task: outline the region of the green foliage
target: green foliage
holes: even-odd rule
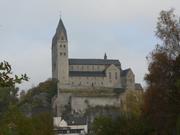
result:
[[[113,126],[111,118],[105,117],[100,117],[97,119],[95,119],[93,127],[93,129],[96,134],[97,135],[108,135],[112,134],[115,135],[114,132],[115,131],[113,127],[111,126]]]
[[[20,102],[18,104],[19,108],[27,115],[35,115],[42,112],[52,112],[52,108],[51,107],[52,103],[52,99],[57,93],[57,82],[58,81],[49,79],[44,82],[41,82],[39,85],[35,87],[30,89],[21,99],[20,97]]]
[[[21,75],[20,77],[16,75],[12,76],[11,65],[7,62],[5,61],[0,63],[0,135],[53,135],[53,127],[52,116],[50,112],[51,104],[51,98],[56,94],[57,90],[56,86],[56,81],[48,80],[45,82],[41,83],[36,87],[29,90],[27,94],[23,96],[23,98],[19,100],[18,100],[17,96],[18,90],[19,89],[15,88],[15,84],[19,84],[23,81],[28,81],[29,78],[28,78],[26,74]],[[47,102],[49,106],[45,106],[45,108],[48,108],[49,112],[44,112],[42,111],[35,115],[31,117],[27,117],[24,113],[23,114],[21,108],[24,104],[32,106],[30,105],[36,104],[34,105],[38,110],[42,104]],[[32,107],[29,111],[26,107],[25,109],[31,113]],[[44,95],[48,97],[43,98]]]
[[[144,101],[143,98],[143,92],[137,91],[129,91],[127,92],[126,93],[126,100],[124,104],[125,104],[125,106],[124,111],[128,113],[131,113],[133,116],[140,117],[142,112],[142,106]]]
[[[8,111],[7,111],[2,119],[1,124],[0,130],[0,134],[8,135],[8,134],[12,135],[13,134],[18,135],[22,135],[26,134],[27,135],[31,135],[31,132],[33,132],[32,125],[30,123],[30,119],[26,118],[18,109],[16,106],[10,106]]]
[[[39,114],[35,116],[32,117],[32,122],[34,126],[35,132],[35,134],[42,135],[51,135],[55,134],[53,132],[53,122],[52,115],[49,113],[42,113],[40,114]]]
[[[40,85],[30,90],[23,98],[24,99],[17,100],[16,95],[18,90],[17,89],[9,88],[1,88],[0,91],[0,111],[4,113],[3,114],[0,118],[0,135],[37,135],[53,135],[53,125],[51,111],[51,98],[55,95],[56,89],[56,83],[51,80],[47,80],[46,82],[40,83]],[[30,111],[34,111],[33,115],[31,115],[31,117],[22,111],[23,106],[29,115],[29,114],[33,113]],[[49,103],[48,104],[44,106],[45,103]],[[46,108],[47,109],[42,109],[42,107]],[[32,109],[27,109],[30,107]],[[44,97],[45,94],[45,99]]]
[[[13,77],[12,73],[11,69],[12,70],[11,66],[8,62],[4,61],[5,62],[1,62],[0,65],[0,87],[15,87],[15,84],[18,83],[18,84],[22,83],[23,79],[24,81],[28,81],[29,78],[28,78],[26,74],[22,74],[20,77],[16,75]]]
[[[33,117],[27,117],[21,112],[20,111],[17,107],[18,106],[11,106],[7,112],[6,112],[4,116],[0,122],[0,134],[5,135],[42,135],[53,135],[53,130],[52,118],[51,114],[47,113],[43,113],[38,115],[39,116]]]
[[[109,117],[102,117],[96,118],[93,124],[93,130],[95,135],[151,135],[153,132],[153,128],[148,124],[147,120],[141,118],[137,118],[128,114],[122,114],[119,118],[115,119],[113,119]]]
[[[177,131],[177,135],[180,135],[180,115],[179,115],[177,120],[176,127]]]
[[[2,114],[7,111],[7,110],[9,106],[10,105],[14,105],[18,102],[17,95],[18,89],[16,88],[0,88],[0,118]]]
[[[12,70],[11,65],[7,62],[5,61],[0,63],[0,118],[4,112],[8,110],[6,109],[10,106],[8,105],[16,104],[18,99],[17,98],[18,89],[16,87],[15,89],[15,84],[19,84],[23,82],[21,81],[28,81],[29,78],[28,78],[26,74],[24,74],[19,77],[17,75],[13,76],[12,74]]]
[[[25,96],[24,101],[32,101],[32,97],[36,95],[39,95],[41,93],[47,93],[48,95],[48,101],[51,102],[52,97],[56,95],[57,93],[57,82],[58,81],[49,79],[44,82],[39,83],[39,85],[28,90],[27,94]]]

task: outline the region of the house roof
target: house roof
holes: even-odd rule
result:
[[[67,115],[69,116],[63,119],[67,122],[68,125],[86,125],[87,124],[86,119],[85,117],[78,117],[71,115]]]
[[[117,66],[121,66],[120,61],[119,60],[109,59],[105,60],[107,59],[69,59],[69,65],[109,65],[113,64]]]
[[[105,72],[99,72],[101,71],[96,72],[90,71],[70,71],[69,74],[69,76],[74,77],[78,76],[81,77],[105,77],[106,76]]]
[[[131,69],[129,68],[121,71],[121,76],[126,76],[127,75],[130,70],[131,72]]]

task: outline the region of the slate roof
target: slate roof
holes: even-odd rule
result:
[[[63,32],[65,36],[64,38],[66,39],[63,39],[67,41],[68,40],[67,35],[67,33],[64,25],[62,19],[60,19],[58,25],[56,29],[56,32],[53,38],[53,42],[57,40],[58,39],[61,32]]]
[[[131,69],[129,68],[121,71],[121,76],[126,76],[127,75],[130,70],[131,72]]]
[[[109,65],[113,64],[117,66],[121,66],[120,61],[119,60],[107,59],[108,60],[102,59],[69,59],[69,65]]]
[[[71,115],[67,115],[69,116],[64,118],[64,120],[67,122],[68,126],[73,125],[86,125],[87,124],[86,119],[85,117],[79,117]]]
[[[97,72],[93,71],[95,72],[91,71],[69,71],[69,76],[74,77],[78,76],[81,77],[105,77],[106,76],[105,72]]]

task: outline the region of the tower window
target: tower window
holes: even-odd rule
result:
[[[64,57],[66,54],[67,53],[64,53]]]
[[[60,55],[61,57],[63,53],[60,53]]]
[[[62,47],[62,45],[59,46]]]
[[[61,40],[64,40],[64,37],[62,35]]]
[[[66,46],[67,45],[64,45],[64,49]]]

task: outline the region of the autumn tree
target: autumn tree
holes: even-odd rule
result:
[[[144,97],[144,95],[143,91],[127,91],[125,96],[126,98],[125,102],[124,105],[125,103],[125,108],[123,109],[126,109],[122,111],[126,111],[124,112],[129,113],[135,117],[140,117],[142,112],[142,107],[144,100],[143,95]]]
[[[161,44],[158,44],[154,50],[150,54],[148,58],[149,62],[149,68],[148,66],[149,73],[145,77],[148,86],[146,91],[144,108],[144,112],[150,119],[154,124],[157,133],[161,135],[172,134],[175,130],[177,119],[180,113],[180,88],[179,86],[180,76],[180,22],[178,17],[174,13],[172,9],[168,11],[161,11],[159,16],[157,25],[156,30],[156,36],[161,40]]]

